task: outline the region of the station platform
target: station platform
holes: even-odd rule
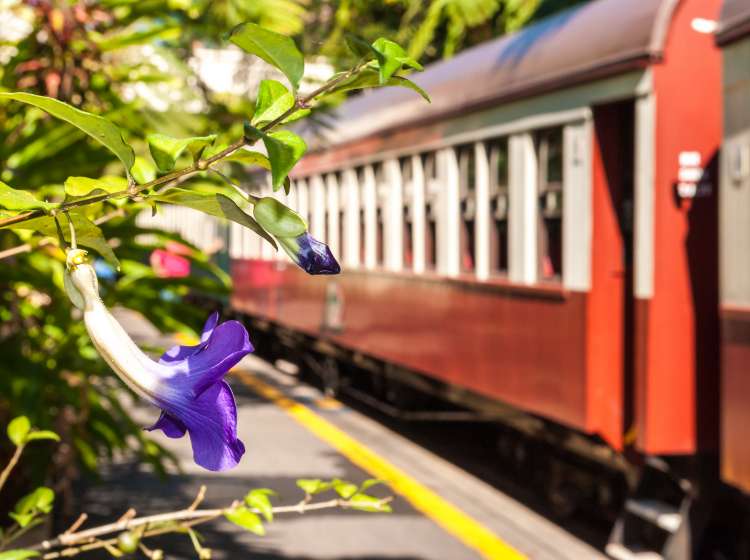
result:
[[[151,436],[175,455],[180,469],[162,479],[146,467],[122,458],[106,469],[100,481],[88,484],[81,492],[82,509],[90,515],[88,525],[118,517],[131,506],[142,516],[189,506],[202,483],[209,487],[202,507],[224,507],[253,488],[272,488],[280,494],[273,500],[276,505],[297,503],[303,495],[295,483],[299,478],[344,479],[357,483],[373,477],[387,482],[367,492],[380,497],[394,495],[391,514],[336,510],[279,515],[268,527],[266,537],[258,537],[222,520],[198,528],[215,559],[392,559],[457,560],[485,558],[500,559],[576,560],[605,559],[600,552],[512,498],[378,422],[282,372],[256,357],[249,356],[227,377],[237,398],[239,435],[248,449],[239,466],[226,473],[210,473],[193,464],[188,438],[172,440],[155,431]],[[187,536],[173,535],[151,542],[166,549],[168,558],[195,558],[195,552]],[[159,412],[149,406],[133,403],[135,417],[145,426],[154,421]]]

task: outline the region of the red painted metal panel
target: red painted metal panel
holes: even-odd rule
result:
[[[565,293],[552,289],[535,289],[480,285],[470,282],[418,278],[391,274],[346,272],[336,278],[310,277],[293,267],[258,261],[234,261],[232,271],[235,287],[232,304],[235,308],[309,334],[318,335],[323,316],[326,286],[330,282],[338,283],[344,299],[344,330],[338,334],[324,335],[347,347],[393,363],[401,365],[585,431],[589,429],[585,358],[586,294]],[[256,278],[275,276],[275,280],[259,285]]]
[[[721,459],[722,479],[750,493],[750,439],[746,428],[750,425],[750,375],[748,375],[748,364],[750,364],[750,308],[739,309],[723,307],[721,311],[723,343],[722,348],[721,421]]]
[[[637,404],[638,448],[649,454],[690,454],[700,450],[715,449],[717,441],[718,357],[718,320],[716,160],[721,138],[721,58],[712,36],[694,31],[690,25],[694,18],[717,19],[720,7],[720,0],[688,0],[680,2],[673,20],[665,51],[664,62],[653,66],[656,103],[656,127],[654,296],[649,303],[648,315],[644,320],[646,331],[644,366],[638,377],[640,399]],[[713,190],[709,196],[681,200],[677,195],[679,156],[683,151],[700,152],[705,175]]]
[[[627,299],[631,292],[625,234],[619,219],[626,198],[632,194],[632,175],[627,168],[632,162],[632,134],[633,102],[625,102],[596,108],[594,112],[593,205],[592,268],[592,288],[589,295],[587,341],[587,358],[588,374],[587,389],[590,406],[589,431],[607,435],[606,440],[616,448],[621,448],[626,419],[625,400],[626,376],[630,371],[627,353],[633,350],[628,343],[628,318]]]

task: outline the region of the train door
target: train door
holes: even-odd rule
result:
[[[635,348],[633,252],[634,182],[634,102],[630,100],[594,107],[594,198],[593,202],[594,222],[592,274],[592,330],[606,329],[607,336],[597,336],[597,347],[592,351],[597,370],[617,381],[619,386],[612,389],[621,399],[620,403],[622,439],[619,443],[624,447],[633,439],[634,405],[634,360]]]

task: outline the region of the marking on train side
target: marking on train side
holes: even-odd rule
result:
[[[248,387],[262,397],[276,405],[309,431],[334,448],[353,463],[374,477],[385,481],[414,507],[468,547],[477,551],[485,558],[496,560],[521,560],[526,557],[503,541],[490,530],[403,471],[308,408],[244,370],[237,369],[232,372]]]

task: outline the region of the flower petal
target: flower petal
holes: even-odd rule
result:
[[[213,471],[227,470],[236,466],[245,451],[244,445],[237,437],[237,416],[235,400],[229,385],[223,381],[212,385],[197,398],[169,412],[178,416],[187,428],[192,444],[194,461],[200,466]]]
[[[168,364],[186,359],[188,357],[198,352],[205,346],[205,342],[209,339],[219,320],[219,313],[215,311],[208,317],[205,323],[202,332],[199,344],[190,346],[180,345],[173,346],[164,353],[160,358],[159,363]]]
[[[144,430],[151,431],[161,429],[166,436],[170,438],[180,438],[184,436],[186,431],[186,426],[178,419],[170,415],[166,411],[162,411],[158,420],[151,426]]]
[[[202,330],[201,338],[201,342],[206,342],[210,337],[213,331],[216,327],[219,319],[219,315],[218,311],[214,311],[207,319]]]
[[[222,323],[215,328],[206,342],[202,343],[202,349],[180,361],[172,362],[168,364],[174,375],[166,382],[174,389],[181,393],[189,391],[196,397],[209,387],[223,378],[227,371],[239,362],[244,356],[253,351],[247,331],[243,325],[237,321],[232,320]]]

